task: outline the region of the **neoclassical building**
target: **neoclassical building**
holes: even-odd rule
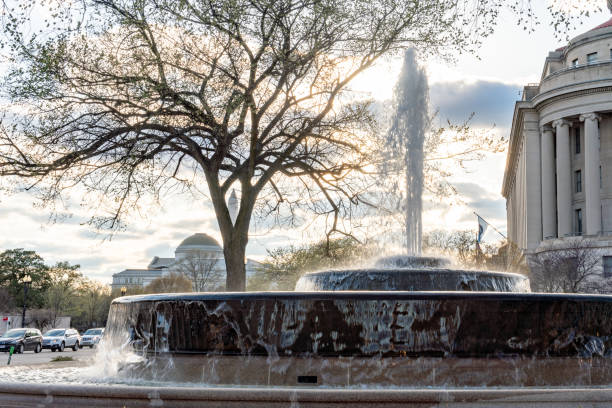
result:
[[[565,46],[549,53],[539,83],[525,86],[521,100],[515,105],[502,191],[506,201],[508,238],[527,254],[548,250],[573,236],[588,241],[601,252],[601,266],[604,276],[612,276],[612,19],[573,39]]]
[[[181,265],[188,261],[190,257],[196,254],[199,257],[211,260],[211,266],[218,272],[223,283],[225,282],[226,269],[222,247],[219,244],[214,238],[207,234],[203,233],[196,233],[186,238],[176,247],[173,258],[161,258],[157,256],[153,257],[147,268],[137,269],[126,269],[113,275],[112,288],[117,289],[123,287],[143,287],[149,284],[153,280],[173,272],[183,272]],[[247,258],[246,263],[247,277],[253,274],[261,263]]]

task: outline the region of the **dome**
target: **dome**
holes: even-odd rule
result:
[[[188,237],[181,242],[177,248],[177,249],[186,246],[209,246],[220,247],[219,243],[215,239],[208,235],[204,233],[197,233]]]

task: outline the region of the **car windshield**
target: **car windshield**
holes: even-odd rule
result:
[[[65,332],[65,330],[55,329],[54,330],[50,330],[44,334],[46,335],[44,336],[63,336]]]
[[[89,329],[83,334],[90,335],[98,335],[102,334],[102,330],[100,329]]]
[[[25,333],[25,330],[21,329],[19,330],[10,330],[3,335],[3,337],[12,338],[14,338],[23,337]]]

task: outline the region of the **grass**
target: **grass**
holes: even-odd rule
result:
[[[59,356],[52,359],[51,362],[68,361],[74,361],[73,357],[67,356]]]

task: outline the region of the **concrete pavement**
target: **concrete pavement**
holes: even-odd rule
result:
[[[43,350],[39,353],[35,353],[32,351],[27,351],[22,354],[13,354],[10,366],[30,365],[50,363],[53,358],[60,356],[65,357],[71,357],[76,360],[81,361],[92,359],[96,349],[82,348],[75,352],[68,348],[63,352],[52,352],[49,350]],[[0,368],[6,367],[9,355],[9,353],[0,352]]]
[[[9,384],[0,383],[0,407],[58,407],[73,408],[78,406],[97,407],[160,407],[164,406],[222,408],[313,408],[340,407],[353,408],[430,407],[459,408],[478,407],[487,408],[496,407],[563,408],[610,407],[612,403],[612,389],[542,389],[526,388],[494,389],[419,389],[397,390],[365,389],[264,388],[180,388],[83,385]]]

